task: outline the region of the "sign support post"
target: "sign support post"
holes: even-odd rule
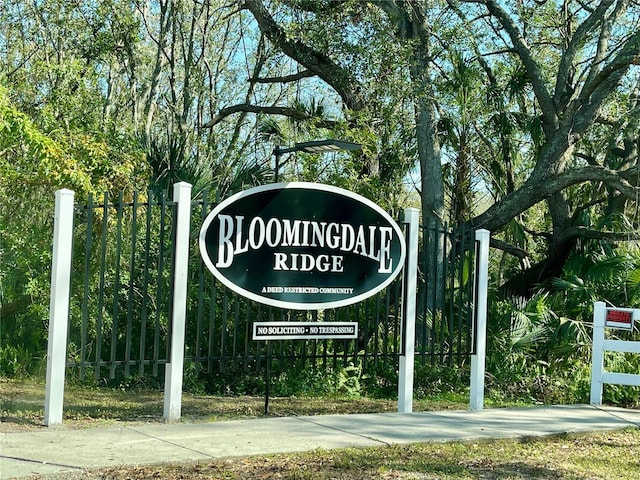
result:
[[[405,213],[405,220],[407,224],[407,252],[404,276],[403,326],[402,351],[399,361],[398,406],[398,412],[405,413],[412,413],[413,399],[414,367],[415,340],[416,300],[417,278],[418,243],[419,217],[419,210],[414,208],[406,208]]]
[[[270,340],[266,340],[267,351],[267,355],[265,373],[265,394],[264,413],[265,417],[268,413],[269,402],[270,388],[270,377],[271,355],[271,344]]]
[[[604,368],[604,350],[602,347],[605,337],[606,304],[600,301],[594,302],[593,321],[592,361],[591,389],[590,392],[590,404],[599,406],[602,402],[603,388],[602,375]]]

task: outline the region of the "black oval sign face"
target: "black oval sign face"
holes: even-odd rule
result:
[[[395,221],[381,208],[364,197],[336,187],[311,183],[294,182],[267,185],[250,189],[231,196],[214,208],[204,221],[200,234],[200,250],[205,263],[217,279],[231,289],[250,299],[273,306],[294,309],[319,309],[343,306],[358,302],[385,288],[399,273],[404,263],[405,246],[403,233]]]

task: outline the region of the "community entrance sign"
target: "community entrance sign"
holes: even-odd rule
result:
[[[276,307],[307,310],[339,307],[359,302],[382,290],[394,280],[404,266],[405,250],[404,235],[397,223],[380,207],[364,197],[336,187],[312,183],[292,182],[257,187],[233,195],[215,207],[205,220],[200,233],[200,250],[205,263],[217,279],[234,291],[250,299]]]
[[[389,285],[406,265],[402,286],[398,370],[398,412],[411,412],[412,408],[419,232],[419,210],[407,207],[404,212],[405,244],[401,229],[385,212],[367,199],[338,188],[306,183],[283,183],[248,190],[229,198],[216,207],[207,217],[199,237],[203,260],[218,279],[237,292],[266,304],[295,309],[321,309],[350,305],[372,296]],[[62,423],[67,346],[69,331],[70,300],[75,208],[73,191],[57,190],[56,195],[51,277],[51,289],[45,396],[45,424],[50,426]],[[187,318],[187,308],[192,217],[191,185],[181,182],[173,186],[172,256],[169,312],[159,303],[156,313],[170,317],[165,373],[163,417],[168,421],[180,420]],[[485,340],[490,232],[478,229],[475,233],[475,286],[473,302],[474,350],[471,354],[470,408],[483,409]],[[257,336],[266,335],[267,359],[272,339],[290,334],[319,339],[358,338],[358,324],[350,325],[339,322],[312,322],[302,327],[291,321],[284,325],[268,325],[273,322],[253,321]],[[144,362],[144,351],[135,361],[127,344],[123,359],[112,346],[110,365]],[[608,322],[628,328],[636,318],[612,312]],[[134,321],[145,322],[147,317],[135,318],[131,307],[127,323],[127,342]],[[139,205],[134,198],[131,239],[136,242],[135,213]],[[122,199],[118,211],[118,239],[122,238],[120,230],[122,215]],[[91,251],[91,232],[87,226],[87,256]],[[144,256],[145,283],[149,254],[148,250]],[[110,204],[104,198],[105,225]],[[146,235],[149,249],[150,203]],[[102,360],[98,352],[94,366],[99,370]],[[113,320],[113,338],[119,333]],[[163,270],[158,266],[158,278]]]
[[[336,187],[312,183],[292,182],[257,187],[233,195],[213,209],[204,221],[199,238],[200,251],[204,262],[218,280],[232,290],[252,300],[276,307],[305,310],[341,307],[359,302],[375,294],[390,284],[403,268],[406,254],[403,232],[392,218],[376,204],[361,196]],[[344,339],[357,338],[357,323],[346,324],[307,322],[255,322],[253,326],[253,340],[316,339]],[[269,359],[266,367],[265,415],[268,411],[269,391]]]

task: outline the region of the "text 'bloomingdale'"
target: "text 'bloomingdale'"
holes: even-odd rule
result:
[[[246,224],[244,216],[218,215],[219,225],[218,257],[215,268],[227,268],[232,265],[235,256],[252,250],[258,250],[266,246],[275,249],[289,247],[304,247],[323,248],[336,253],[313,255],[307,253],[273,252],[273,271],[297,271],[342,272],[344,268],[343,257],[340,252],[355,254],[378,262],[378,273],[391,273],[393,267],[391,259],[391,243],[393,236],[393,230],[391,226],[363,225],[355,226],[347,223],[327,222],[273,218],[264,219],[258,216],[254,217]]]

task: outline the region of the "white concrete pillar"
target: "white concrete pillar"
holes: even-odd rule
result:
[[[171,314],[171,339],[169,363],[165,367],[164,405],[163,418],[167,421],[171,422],[179,420],[181,416],[181,402],[183,379],[184,353],[187,297],[187,289],[189,254],[191,214],[191,185],[185,182],[174,183],[173,200],[176,204],[176,231],[174,251],[174,269],[173,306]]]
[[[419,210],[414,208],[406,208],[405,213],[405,220],[407,224],[407,254],[404,275],[404,289],[405,293],[403,304],[403,336],[401,340],[403,345],[403,354],[399,359],[398,408],[398,412],[405,413],[412,413],[413,399],[415,340],[416,304],[419,222]]]
[[[74,213],[74,191],[62,189],[55,192],[55,209],[50,298],[45,396],[44,417],[44,425],[49,426],[62,424],[67,345],[67,335],[68,329],[73,235]]]
[[[603,302],[594,302],[593,321],[592,363],[590,402],[593,405],[602,405],[603,387],[604,353],[605,326],[606,320],[606,304]]]
[[[479,243],[477,254],[477,280],[475,300],[476,325],[475,334],[475,353],[471,358],[470,403],[470,410],[482,410],[484,405],[486,346],[487,307],[488,303],[488,264],[489,254],[490,232],[486,230],[482,229],[475,232],[475,238]]]

